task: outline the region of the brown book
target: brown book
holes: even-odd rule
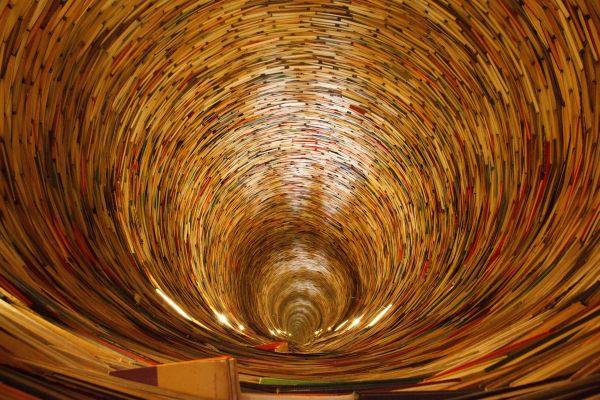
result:
[[[122,370],[112,371],[110,375],[126,379],[188,394],[201,396],[216,400],[237,400],[240,396],[240,389],[235,359],[227,356],[187,361],[163,364],[155,366]]]

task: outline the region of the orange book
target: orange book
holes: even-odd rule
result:
[[[265,350],[272,351],[280,353],[283,353],[288,352],[289,349],[288,342],[270,342],[268,343],[267,343],[255,346],[255,348]]]

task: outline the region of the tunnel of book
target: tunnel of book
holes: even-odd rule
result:
[[[485,391],[530,385],[573,385],[600,380],[600,261],[599,242],[600,124],[600,5],[595,0],[483,1],[307,1],[34,1],[0,0],[0,390],[109,390],[138,393],[108,376],[108,371],[223,355],[235,356],[242,385],[264,378],[298,380],[306,383],[391,382],[406,388],[424,387],[455,391]],[[264,351],[261,343],[289,342],[287,353]]]

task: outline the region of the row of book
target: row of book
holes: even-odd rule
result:
[[[48,378],[62,388],[89,386],[89,392],[111,390],[143,398],[158,390],[139,386],[129,391],[108,372],[222,355],[236,357],[242,387],[292,391],[337,390],[347,384],[362,392],[430,389],[463,395],[512,388],[570,387],[567,382],[590,382],[599,373],[600,266],[598,205],[600,117],[598,109],[600,60],[600,10],[594,1],[566,0],[515,2],[262,1],[256,0],[123,2],[38,0],[0,2],[0,345],[5,386],[39,395]],[[271,352],[265,342],[290,342],[287,351]]]

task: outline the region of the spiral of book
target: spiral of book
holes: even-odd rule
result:
[[[123,0],[0,0],[0,398],[15,399],[455,399],[596,399],[600,391],[600,3],[596,0]]]

